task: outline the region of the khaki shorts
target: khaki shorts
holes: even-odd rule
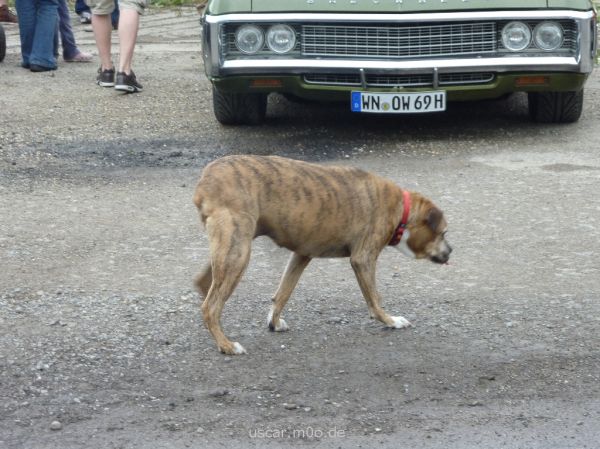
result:
[[[115,7],[115,0],[85,0],[85,3],[90,7],[92,14],[99,15],[104,15],[111,14]],[[143,14],[150,1],[148,0],[118,0],[119,8],[124,9],[128,8],[136,10],[139,14]]]

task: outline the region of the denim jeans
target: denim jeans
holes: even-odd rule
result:
[[[71,59],[77,55],[79,51],[76,45],[70,22],[69,10],[67,4],[67,0],[58,0],[59,29],[60,39],[62,46],[64,59]],[[56,50],[55,54],[59,52]]]
[[[15,5],[17,10],[21,42],[22,64],[25,68],[33,64],[48,68],[54,69],[58,66],[54,54],[54,37],[57,29],[58,13],[58,0],[16,0]]]

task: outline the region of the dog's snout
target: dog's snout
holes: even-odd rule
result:
[[[430,260],[436,263],[441,264],[446,264],[448,261],[453,250],[445,241],[444,243],[444,247],[436,254],[430,257]]]

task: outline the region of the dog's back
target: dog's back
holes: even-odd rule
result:
[[[250,215],[256,223],[255,236],[267,235],[280,245],[291,250],[313,256],[348,256],[348,242],[357,240],[357,234],[372,233],[382,230],[365,229],[365,223],[372,222],[363,218],[373,216],[376,211],[381,216],[381,198],[386,197],[385,204],[396,204],[401,193],[400,189],[391,182],[362,170],[350,167],[324,166],[273,156],[228,156],[210,163],[204,170],[195,192],[194,201],[200,212],[203,222],[218,209],[226,208],[234,213]],[[389,210],[391,227],[397,219],[395,210]]]

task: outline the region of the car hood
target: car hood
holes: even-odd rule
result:
[[[484,10],[501,10],[542,9],[551,8],[577,10],[588,10],[592,7],[590,0],[472,0],[468,1],[460,0],[446,0],[442,3],[438,0],[403,0],[399,2],[395,0],[210,0],[208,12],[215,15],[233,13],[305,12],[352,13],[387,13],[442,12]]]
[[[376,13],[383,12],[397,13],[408,12],[443,12],[471,10],[542,8],[548,7],[548,0],[500,0],[496,1],[484,0],[472,0],[468,2],[461,0],[447,0],[443,2],[430,0],[425,2],[418,0],[404,0],[400,3],[395,0],[381,0],[377,1],[369,0],[338,0],[334,1],[326,0],[287,0],[283,1],[271,0],[252,0],[252,12],[364,12]]]

